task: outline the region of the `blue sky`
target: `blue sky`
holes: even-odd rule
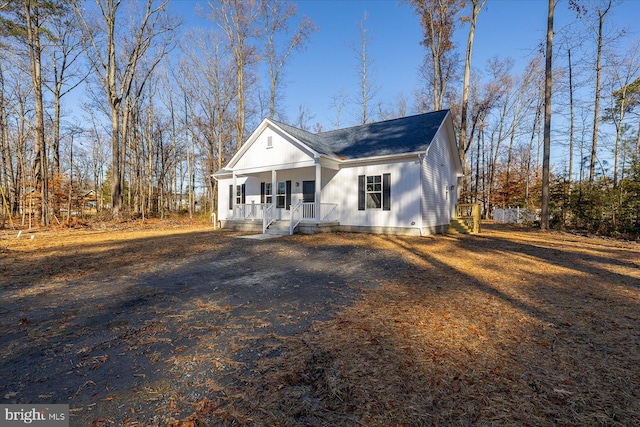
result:
[[[409,100],[409,113],[413,112],[413,91],[421,84],[418,71],[425,54],[425,48],[421,46],[422,32],[418,18],[411,7],[396,0],[298,0],[298,14],[310,17],[319,28],[303,51],[295,53],[290,59],[286,69],[284,95],[281,106],[290,122],[296,118],[300,104],[304,105],[315,117],[311,123],[320,122],[325,130],[331,129],[336,116],[330,105],[330,96],[343,90],[350,95],[356,95],[359,83],[356,57],[350,46],[359,43],[358,24],[366,11],[368,15],[366,27],[373,35],[368,54],[374,59],[373,76],[378,89],[376,100],[390,104],[400,92]],[[489,0],[478,20],[473,55],[473,67],[482,71],[489,57],[497,56],[514,58],[516,70],[522,69],[545,38],[546,26],[547,0]],[[637,39],[639,33],[634,29],[640,17],[640,0],[628,0],[614,8],[610,15],[611,22],[620,27],[627,27]],[[186,25],[212,26],[210,22],[196,17],[195,4],[206,6],[206,2],[184,1],[174,2],[180,6],[180,13],[184,15]],[[557,1],[555,28],[557,32],[569,23],[575,21],[574,13],[568,10],[568,0]],[[463,62],[468,26],[462,26],[457,32],[455,40]],[[355,105],[345,107],[342,117],[343,125],[357,124]]]
[[[350,46],[358,44],[360,35],[357,26],[366,10],[368,17],[366,27],[373,35],[368,54],[373,58],[373,77],[378,89],[376,99],[389,104],[401,93],[409,100],[409,112],[413,112],[413,91],[421,84],[418,71],[425,54],[425,48],[421,46],[422,32],[418,18],[411,7],[396,0],[298,0],[298,14],[310,17],[319,28],[303,51],[295,53],[286,67],[284,98],[280,107],[290,121],[295,119],[300,105],[304,105],[315,117],[311,123],[320,122],[325,130],[331,129],[336,116],[330,105],[330,96],[342,90],[354,96],[359,88],[358,62]],[[545,40],[547,3],[543,0],[489,0],[478,20],[473,55],[473,67],[482,70],[488,59],[494,56],[514,58],[516,69],[522,69],[529,60],[539,44]],[[629,0],[614,8],[610,19],[619,26],[633,28],[640,16],[640,0]],[[203,2],[179,2],[187,25],[212,25],[206,21],[194,17],[195,4],[207,5]],[[556,31],[574,20],[573,12],[568,11],[568,1],[559,1],[556,10]],[[468,28],[463,25],[456,34],[456,43],[463,61]],[[345,107],[342,117],[343,125],[356,124],[356,106]]]

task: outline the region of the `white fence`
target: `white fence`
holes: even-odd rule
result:
[[[497,223],[513,223],[522,224],[524,223],[538,221],[540,217],[538,212],[533,210],[517,208],[513,208],[505,209],[495,208],[493,211],[493,221]]]

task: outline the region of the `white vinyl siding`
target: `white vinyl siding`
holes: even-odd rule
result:
[[[442,127],[438,132],[431,143],[426,155],[422,162],[421,184],[422,220],[423,227],[430,228],[449,224],[454,207],[457,200],[457,179],[446,133],[446,129]]]
[[[229,206],[229,197],[228,193],[229,189],[229,186],[233,184],[233,179],[222,179],[218,181],[218,219],[223,220],[230,218],[232,213]]]
[[[362,166],[344,167],[339,171],[323,169],[323,180],[322,203],[338,203],[339,219],[341,225],[379,227],[402,227],[417,228],[420,224],[420,197],[416,191],[420,181],[420,166],[416,155],[415,160],[408,160],[381,164]],[[371,176],[377,175],[381,176],[386,173],[390,173],[391,194],[390,211],[380,209],[358,210],[358,176],[362,175]]]
[[[235,165],[234,170],[240,171],[244,169],[250,169],[274,167],[278,169],[284,168],[288,165],[297,165],[303,162],[313,163],[313,159],[289,140],[280,135],[270,128],[267,128],[253,143]],[[269,140],[271,140],[271,146],[269,146]]]

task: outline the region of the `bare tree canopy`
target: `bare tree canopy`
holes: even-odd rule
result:
[[[105,215],[122,219],[184,211],[190,215],[218,210],[218,183],[212,176],[226,165],[264,116],[313,132],[396,118],[437,109],[450,109],[465,176],[458,183],[460,201],[480,204],[487,219],[497,207],[528,209],[543,228],[578,228],[600,233],[626,235],[640,232],[638,188],[640,148],[640,60],[636,29],[621,26],[633,4],[612,0],[530,3],[492,3],[485,0],[423,0],[344,4],[274,0],[212,0],[189,12],[182,3],[169,0],[124,1],[120,0],[0,0],[0,228],[16,221],[26,227],[73,221],[74,216]],[[502,35],[495,11],[513,10],[542,11],[546,6],[547,20],[535,20],[536,34],[514,35],[517,51],[485,45],[487,31]],[[353,38],[345,43],[338,28],[351,31]],[[549,32],[549,11],[559,31]],[[394,18],[414,27],[406,28],[394,27]],[[173,12],[185,13],[185,26]],[[546,25],[548,40],[539,37]]]

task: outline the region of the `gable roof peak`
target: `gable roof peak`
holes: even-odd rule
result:
[[[331,130],[318,133],[318,135],[324,135],[332,132],[343,131],[374,125],[380,125],[391,124],[392,122],[399,121],[408,120],[424,116],[439,114],[443,114],[443,118],[450,110],[448,109],[443,109],[441,110],[434,111],[423,113],[419,113],[407,116],[399,117],[377,121],[373,121],[369,123],[356,125],[351,126],[343,128],[339,128]]]

